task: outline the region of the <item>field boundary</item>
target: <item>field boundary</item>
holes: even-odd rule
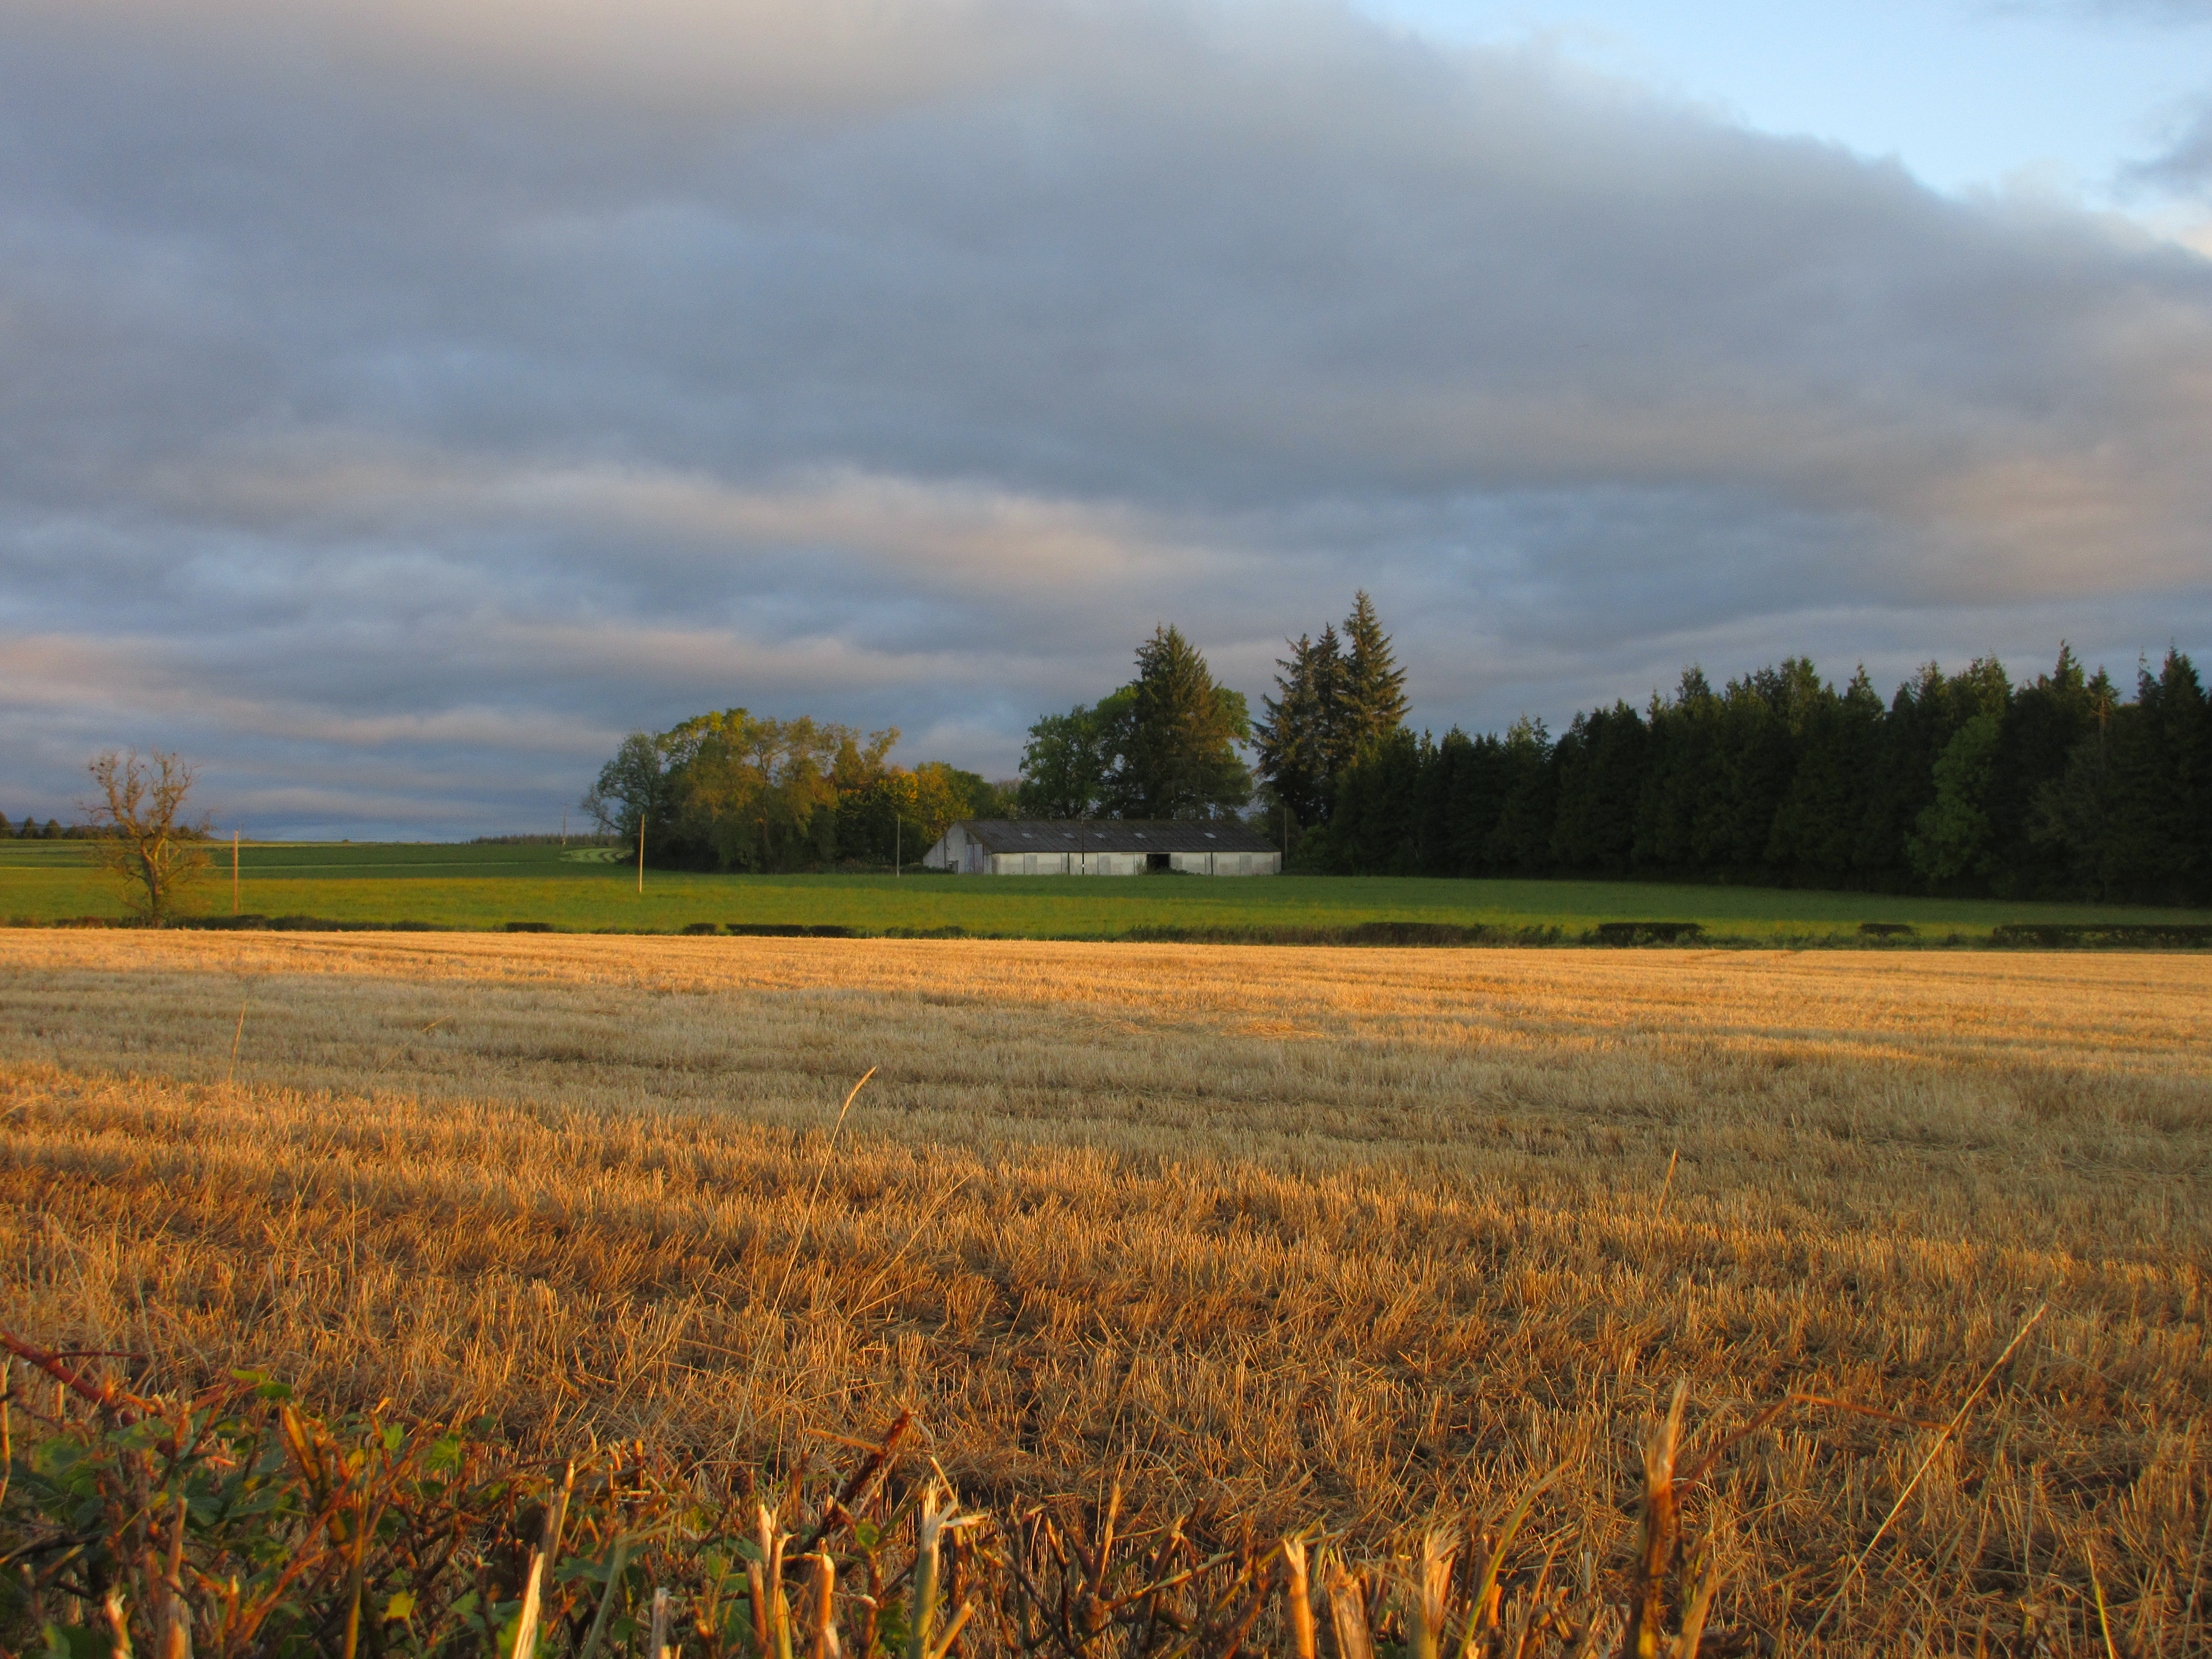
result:
[[[175,930],[227,932],[514,933],[594,936],[948,940],[1304,947],[1440,948],[1691,948],[1765,951],[1903,950],[2212,951],[2212,924],[1994,924],[1984,932],[1954,928],[1937,933],[1905,923],[1862,922],[1850,931],[1776,937],[1712,931],[1698,922],[1639,920],[1601,921],[1581,930],[1558,925],[1507,926],[1376,920],[1337,926],[1297,925],[1214,927],[1139,923],[1117,931],[991,931],[951,926],[870,929],[846,924],[698,921],[665,927],[577,927],[522,918],[475,928],[410,919],[372,920],[250,914],[178,918],[167,925]],[[61,930],[134,929],[143,925],[125,918],[84,915],[46,921],[9,918],[10,928]]]

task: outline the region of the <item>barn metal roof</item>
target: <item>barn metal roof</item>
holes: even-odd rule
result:
[[[1278,849],[1266,838],[1234,820],[963,820],[959,826],[992,853],[1085,851],[1124,853],[1271,852]]]

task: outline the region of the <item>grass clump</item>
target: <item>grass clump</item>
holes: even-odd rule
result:
[[[517,1458],[485,1422],[415,1422],[382,1408],[324,1417],[304,1408],[285,1384],[243,1371],[184,1395],[148,1396],[2,1328],[10,1360],[0,1402],[0,1636],[15,1654],[124,1659],[133,1653],[247,1659],[328,1655],[666,1656],[686,1649],[708,1659],[923,1659],[1056,1652],[1066,1659],[1223,1659],[1286,1644],[1296,1659],[1344,1659],[1440,1656],[1747,1653],[1771,1645],[1754,1626],[1730,1634],[1713,1617],[1725,1571],[1684,1528],[1698,1484],[1744,1437],[1740,1432],[1690,1459],[1680,1388],[1643,1450],[1639,1521],[1627,1561],[1559,1575],[1559,1542],[1527,1536],[1534,1505],[1563,1471],[1537,1480],[1489,1532],[1479,1516],[1435,1516],[1395,1551],[1348,1548],[1319,1525],[1267,1539],[1245,1518],[1199,1510],[1133,1524],[1117,1484],[1102,1504],[1021,1501],[966,1510],[932,1460],[907,1454],[908,1414],[843,1466],[803,1453],[786,1469],[682,1468],[642,1442],[590,1448],[555,1468]],[[27,1405],[18,1375],[52,1385],[50,1413]]]

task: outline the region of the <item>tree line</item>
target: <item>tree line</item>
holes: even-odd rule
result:
[[[1802,657],[1714,686],[1692,665],[1671,693],[1579,713],[1556,739],[1541,720],[1523,717],[1499,735],[1409,729],[1405,676],[1369,596],[1360,592],[1345,620],[1292,641],[1258,720],[1176,628],[1163,624],[1135,651],[1133,678],[1098,700],[1040,718],[1029,730],[1018,781],[1002,786],[938,762],[901,769],[885,758],[899,733],[726,711],[629,738],[583,802],[603,830],[634,844],[641,828],[651,862],[770,872],[915,857],[959,817],[1243,818],[1291,848],[1290,868],[1320,873],[1636,878],[2016,897],[2187,902],[2212,897],[2212,703],[2185,653],[2141,669],[2129,696],[2102,668],[2090,674],[2064,645],[2051,671],[2015,684],[1995,658],[1948,675],[1931,663],[1884,700],[1862,666],[1840,690]]]
[[[940,761],[902,769],[887,759],[901,734],[896,726],[871,732],[805,716],[781,720],[737,708],[697,715],[659,733],[629,733],[580,804],[601,833],[643,849],[647,861],[658,866],[758,872],[913,863],[957,820],[1015,816],[1056,818],[1223,817],[1250,801],[1254,781],[1237,750],[1251,735],[1244,697],[1214,681],[1202,657],[1176,629],[1162,627],[1136,651],[1134,679],[1096,702],[1041,719],[1030,730],[1020,781],[1002,786]]]
[[[51,816],[42,826],[30,814],[12,823],[3,813],[0,813],[0,839],[81,839],[107,833],[87,824],[64,825]]]
[[[2190,658],[2171,650],[2156,672],[2143,665],[2130,700],[2102,669],[2091,675],[2063,645],[2053,670],[2015,684],[1994,658],[1947,676],[1933,663],[1883,701],[1862,668],[1840,690],[1799,657],[1713,688],[1698,667],[1642,710],[1624,702],[1579,714],[1555,741],[1540,720],[1522,719],[1502,735],[1416,734],[1401,725],[1370,738],[1334,773],[1297,782],[1315,808],[1297,851],[1301,868],[1340,873],[1637,877],[1997,896],[2186,902],[2212,896],[2212,708]],[[1289,708],[1302,671],[1296,653],[1279,681]]]
[[[901,735],[896,726],[865,734],[852,727],[805,717],[781,720],[733,708],[698,715],[660,733],[632,732],[603,769],[580,804],[600,830],[629,847],[642,844],[647,861],[658,866],[768,873],[858,864],[912,863],[959,818],[1001,816],[1006,806],[1004,791],[977,775],[935,761],[904,769],[886,758]]]

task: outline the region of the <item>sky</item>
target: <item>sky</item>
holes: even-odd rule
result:
[[[161,746],[200,764],[195,804],[249,834],[434,837],[555,828],[624,733],[726,706],[902,730],[897,756],[1010,775],[1030,720],[1114,688],[1155,624],[1176,623],[1256,706],[1290,638],[1341,617],[1364,587],[1395,636],[1419,726],[1480,730],[1653,693],[1698,662],[1715,681],[1798,653],[1839,681],[1862,663],[1886,690],[1921,664],[1994,654],[2029,677],[2069,641],[2124,678],[2172,646],[2212,659],[2212,0],[1812,4],[1210,0],[0,0],[0,812],[71,817],[95,752]]]

